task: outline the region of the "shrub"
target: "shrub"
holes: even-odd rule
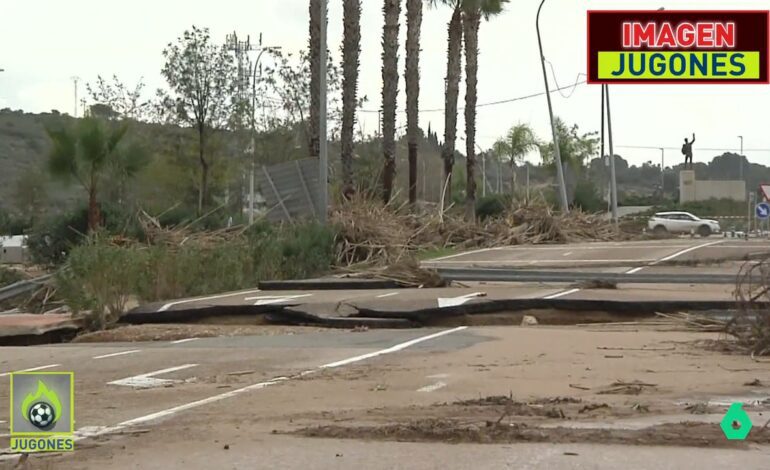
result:
[[[598,212],[606,210],[606,203],[603,201],[595,184],[589,180],[585,179],[581,179],[576,186],[573,205],[579,208],[586,212]]]
[[[31,228],[28,240],[28,249],[32,260],[36,263],[47,265],[57,265],[62,264],[73,247],[85,242],[88,229],[88,212],[86,206],[65,213],[52,215],[42,220]],[[103,231],[112,234],[119,234],[135,238],[141,238],[142,234],[134,217],[125,213],[123,209],[117,206],[103,204],[101,208],[101,212],[104,224]]]
[[[329,270],[334,254],[335,231],[314,223],[273,227],[263,222],[249,228],[245,234],[224,242],[213,244],[202,241],[192,241],[180,246],[163,244],[148,246],[136,243],[117,246],[102,234],[89,237],[85,243],[73,248],[69,256],[67,269],[57,276],[57,286],[63,297],[73,311],[91,311],[87,321],[94,327],[100,328],[116,320],[125,308],[128,299],[135,296],[144,301],[155,301],[229,291],[252,287],[263,279],[285,279],[317,276]]]
[[[479,219],[483,220],[500,216],[505,211],[507,202],[509,197],[499,194],[481,197],[477,202],[476,207],[476,214]]]

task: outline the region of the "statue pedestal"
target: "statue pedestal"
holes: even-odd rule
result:
[[[679,189],[680,197],[679,199],[680,203],[695,201],[696,199],[696,183],[694,170],[681,170],[679,176]]]

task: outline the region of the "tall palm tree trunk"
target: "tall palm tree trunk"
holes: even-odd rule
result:
[[[461,73],[462,41],[463,32],[461,7],[458,1],[448,26],[448,41],[446,87],[445,98],[445,118],[444,145],[442,151],[442,156],[444,163],[444,180],[441,188],[446,187],[445,201],[451,201],[452,191],[452,175],[456,141],[459,86]]]
[[[353,190],[353,164],[354,132],[358,81],[361,34],[360,30],[361,0],[344,0],[343,6],[344,24],[343,47],[343,65],[342,102],[341,148],[341,156],[343,184],[343,195],[349,196]]]
[[[478,10],[474,9],[463,14],[463,33],[465,41],[466,72],[465,121],[467,163],[466,206],[466,219],[470,221],[475,220],[476,187],[475,172],[476,161],[475,153],[477,87],[478,53],[478,37],[481,15]]]
[[[392,196],[396,168],[395,159],[395,141],[396,115],[399,75],[397,70],[398,64],[398,40],[399,32],[400,0],[384,0],[383,10],[384,16],[383,38],[382,71],[383,86],[382,91],[382,114],[384,170],[383,175],[383,199],[385,203],[389,202]]]
[[[408,158],[409,164],[409,204],[415,204],[417,199],[417,170],[419,127],[419,116],[420,72],[419,68],[420,48],[420,41],[423,0],[407,0],[407,26],[405,83],[406,89],[407,113]]]
[[[320,114],[320,93],[321,27],[321,0],[309,0],[309,47],[310,69],[311,73],[310,82],[310,104],[308,128],[308,144],[309,156],[312,158],[318,158],[320,153],[319,118]]]

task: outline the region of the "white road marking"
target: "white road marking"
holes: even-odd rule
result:
[[[423,342],[467,329],[464,325],[456,328],[442,331],[395,345],[389,348],[323,365],[317,367],[289,377],[278,377],[268,381],[257,383],[207,398],[185,404],[122,422],[114,426],[106,427],[84,427],[75,432],[75,442],[91,437],[95,437],[119,431],[132,426],[150,422],[188,410],[234,397],[253,390],[257,390],[315,373],[328,368],[333,368],[365,360],[370,358],[393,353]],[[15,459],[20,454],[11,454],[11,449],[0,449],[0,461]]]
[[[172,341],[171,342],[170,344],[180,344],[198,340],[201,338],[193,337],[195,338],[189,338]]]
[[[426,262],[438,262],[457,257],[462,256],[480,253],[497,250],[504,248],[505,247],[499,247],[495,248],[487,248],[469,251],[451,255],[429,260],[426,260]]]
[[[443,331],[430,335],[422,337],[396,345],[390,348],[370,353],[339,361],[319,366],[319,369],[334,368],[352,363],[359,362],[366,359],[399,351],[420,343],[453,333],[467,329],[466,325],[452,329]]]
[[[565,257],[570,255],[574,252],[570,251],[565,253],[561,256]]]
[[[669,261],[674,259],[682,255],[696,250],[702,248],[716,245],[724,242],[724,240],[692,246],[686,249],[677,252],[673,254],[659,259],[654,261],[646,266],[637,267],[630,270],[624,274],[633,274],[638,272],[648,267],[654,266],[663,262]]]
[[[48,365],[31,368],[19,370],[20,371],[13,371],[16,372],[30,372],[48,369],[58,367],[62,365],[60,364],[50,364],[52,365]],[[8,373],[4,373],[0,374],[0,377],[10,376],[11,372],[6,372]]]
[[[384,298],[397,295],[400,294],[397,292],[393,292],[389,293],[376,296],[376,298]]]
[[[439,389],[446,387],[447,385],[445,382],[439,381],[435,383],[421,388],[416,391],[419,392],[432,392]]]
[[[222,298],[253,293],[260,292],[260,289],[253,289],[251,290],[241,291],[237,292],[224,294],[205,297],[180,300],[168,303],[162,306],[158,311],[161,312],[165,311],[174,306],[187,303],[194,302],[210,300]]]
[[[580,289],[576,288],[560,292],[547,296],[544,297],[544,299],[554,299],[558,298],[575,293],[580,291]]]
[[[130,350],[128,351],[117,352],[115,353],[102,355],[93,357],[93,359],[101,359],[119,356],[132,354],[140,352],[142,350]]]
[[[255,305],[268,305],[286,302],[290,300],[312,296],[314,294],[302,294],[298,295],[290,295],[270,296],[266,296],[248,297],[243,300],[247,301],[256,300]]]
[[[432,379],[438,379],[445,378],[449,377],[449,374],[441,373],[442,374],[437,374],[426,376],[427,378]]]
[[[165,379],[160,379],[153,377],[156,376],[190,368],[198,366],[195,364],[186,364],[184,365],[178,366],[151,372],[109,382],[107,383],[110,385],[115,385],[126,386],[136,388],[153,388],[179,382],[179,380]]]
[[[584,263],[590,264],[597,263],[632,263],[653,262],[658,260],[652,258],[645,259],[572,259],[568,260],[560,259],[530,260],[513,259],[511,260],[503,260],[499,259],[495,260],[457,261],[453,261],[444,263],[448,265],[460,265],[462,264],[477,265],[489,264],[505,266],[510,266],[528,264],[528,265],[545,264],[558,264],[569,263],[573,264]]]
[[[481,297],[487,295],[482,292],[476,292],[474,293],[468,294],[461,296],[450,298],[437,298],[438,307],[443,308],[457,306],[462,305],[475,298]]]

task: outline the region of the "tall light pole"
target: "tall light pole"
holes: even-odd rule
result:
[[[319,196],[319,220],[321,224],[325,225],[327,220],[328,202],[328,166],[327,143],[327,85],[326,81],[327,69],[327,0],[319,0],[321,10],[320,19],[320,80],[319,78],[320,90],[319,123]]]
[[[74,87],[74,117],[77,118],[78,116],[78,83],[80,79],[80,77],[76,76],[72,76],[71,79],[73,81]]]
[[[260,60],[264,52],[276,51],[282,48],[279,46],[271,46],[262,48],[262,36],[260,33],[259,42],[259,52],[253,66],[252,75],[252,106],[251,125],[252,137],[251,141],[252,151],[252,159],[250,173],[250,177],[249,216],[249,223],[253,225],[254,219],[255,178],[256,146],[256,83],[257,71],[259,67]]]
[[[561,159],[558,137],[555,124],[547,75],[546,71],[545,62],[539,24],[540,13],[546,0],[542,0],[538,9],[536,20],[536,28],[538,39],[538,43],[544,80],[550,120],[552,131],[554,150],[554,156],[557,172],[557,179],[559,187],[559,197],[562,211],[565,213],[569,212],[564,176]]]
[[[665,180],[664,176],[665,166],[665,150],[664,148],[660,148],[661,154],[661,194],[663,198],[665,195],[664,188],[665,190]]]
[[[743,136],[737,136],[740,140],[740,145],[739,166],[739,179],[742,180],[744,179],[743,172],[744,174],[743,167],[743,152],[744,140]]]
[[[610,171],[611,187],[612,217],[617,225],[618,219],[618,209],[617,211],[618,204],[616,179],[615,162],[615,157],[613,143],[613,137],[611,115],[611,111],[609,91],[608,85],[604,84],[607,110],[607,116],[608,134],[610,157]]]

